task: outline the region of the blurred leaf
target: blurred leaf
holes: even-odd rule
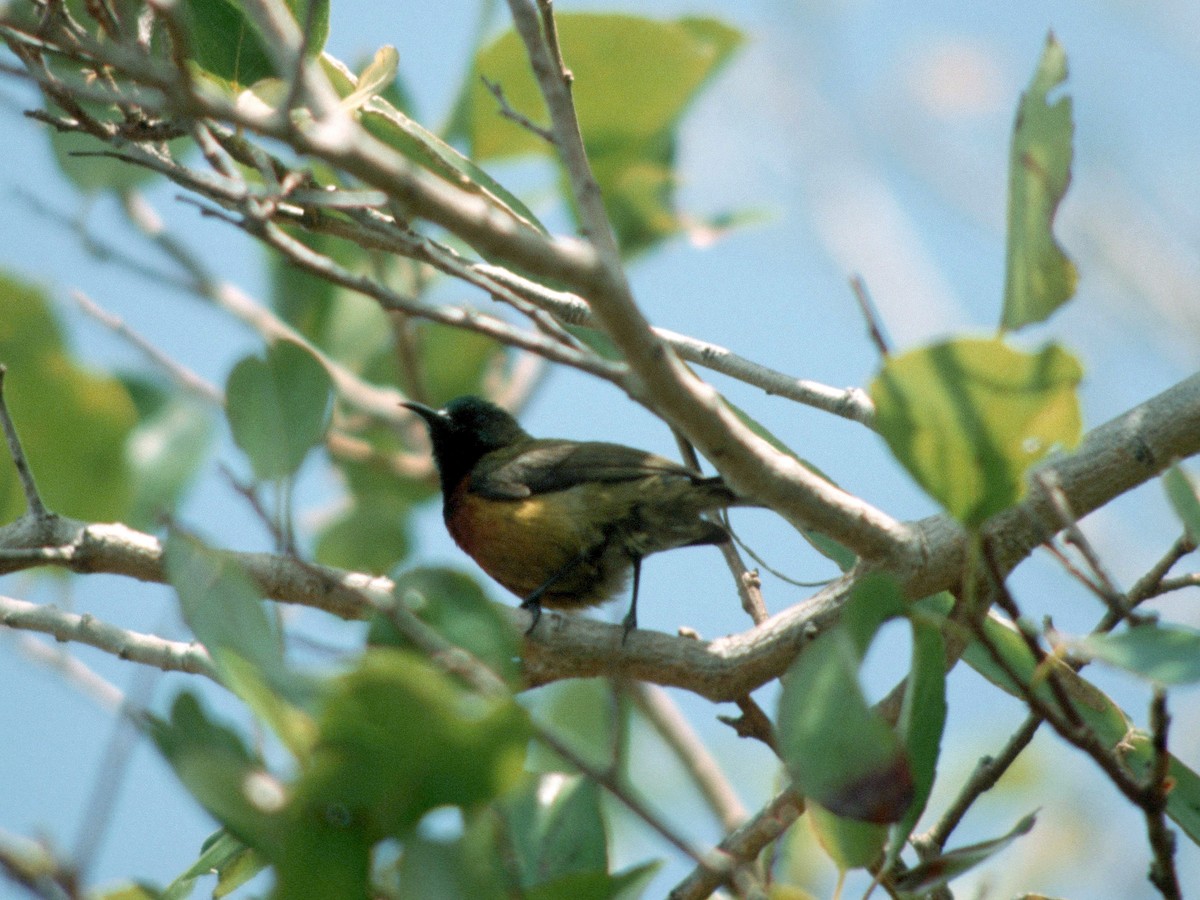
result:
[[[923,861],[895,880],[895,888],[902,893],[924,893],[945,884],[1003,850],[1015,840],[1031,831],[1035,823],[1035,814],[1030,814],[1022,819],[1010,832],[999,838],[974,844],[945,853],[934,859]]]
[[[1195,484],[1181,467],[1173,464],[1163,476],[1163,483],[1173,509],[1183,524],[1189,536],[1193,541],[1200,542],[1200,495]]]
[[[1053,343],[1034,355],[1014,350],[998,339],[954,339],[887,359],[871,387],[879,431],[897,458],[924,489],[966,526],[976,528],[991,516],[1017,503],[1025,492],[1025,475],[1030,466],[1057,448],[1072,448],[1079,440],[1081,424],[1076,388],[1083,372],[1073,356]]]
[[[507,824],[506,833],[511,844],[509,851],[519,874],[520,888],[524,891],[569,875],[607,872],[608,858],[607,837],[600,805],[600,790],[594,781],[578,776],[550,773],[539,776],[530,776],[522,790],[503,799],[498,806]]]
[[[1070,643],[1072,650],[1088,658],[1100,661],[1164,685],[1188,684],[1200,681],[1200,631],[1182,626],[1166,624],[1143,624],[1115,633],[1090,635]]]
[[[370,63],[365,66],[357,79],[352,90],[342,98],[342,106],[349,110],[357,110],[369,100],[384,91],[396,78],[398,69],[399,55],[395,47],[386,45],[376,51]]]
[[[134,494],[128,520],[133,527],[149,530],[157,526],[163,514],[173,512],[184,497],[206,459],[212,443],[214,420],[209,408],[179,392],[167,392],[148,382],[127,378],[123,380],[138,409],[139,421],[129,436],[125,451],[133,477]]]
[[[1010,157],[1005,296],[1002,326],[1009,330],[1045,320],[1074,294],[1078,277],[1077,270],[1055,239],[1052,228],[1057,209],[1069,185],[1073,140],[1072,101],[1065,95],[1051,105],[1048,95],[1067,78],[1067,59],[1062,47],[1050,33],[1041,60],[1027,91],[1023,94],[1017,114]]]
[[[396,578],[393,594],[397,601],[410,610],[452,644],[466,650],[515,688],[519,678],[518,654],[519,639],[509,620],[496,605],[489,601],[476,581],[462,573],[440,568],[418,568],[406,571]],[[373,622],[369,640],[373,643],[387,642],[394,646],[405,646],[406,642],[387,619],[380,618]]]
[[[695,18],[661,21],[620,14],[571,13],[555,17],[566,63],[574,75],[572,91],[587,151],[624,253],[642,252],[683,226],[675,207],[676,130],[683,115],[712,76],[729,60],[743,38],[739,32],[713,19]],[[452,125],[452,136],[465,136],[473,159],[488,159],[530,154],[552,154],[553,148],[523,127],[500,116],[495,99],[482,79],[498,84],[511,108],[544,126],[547,120],[544,103],[531,73],[522,42],[511,30],[480,50]]]
[[[359,572],[383,575],[408,556],[412,548],[406,519],[398,517],[388,505],[356,503],[351,509],[320,531],[315,553],[316,561],[322,564]]]
[[[888,836],[888,830],[885,825],[859,821],[836,815],[818,804],[809,802],[806,808],[812,830],[821,846],[826,852],[839,870],[844,871],[868,866],[879,858]]]
[[[369,648],[354,669],[334,680],[318,722],[320,734],[313,760],[296,785],[293,809],[298,823],[326,815],[323,811],[335,808],[345,828],[358,830],[370,843],[390,835],[404,837],[428,810],[446,804],[470,806],[485,802],[515,782],[521,771],[530,732],[526,715],[510,698],[487,698],[465,689],[418,656],[392,648]]]
[[[137,415],[127,389],[115,378],[91,373],[76,362],[64,342],[58,321],[43,291],[0,273],[0,362],[8,368],[4,383],[5,397],[44,503],[57,513],[91,521],[113,521],[126,519],[133,491],[125,449]],[[25,510],[25,498],[6,450],[0,470],[0,521],[12,521]]]
[[[240,4],[231,0],[182,0],[180,7],[184,14],[193,62],[201,69],[232,85],[250,85],[262,79],[277,75],[263,42],[263,38]],[[329,0],[283,0],[302,30],[309,23],[306,51],[310,57],[321,53],[329,33]]]
[[[914,614],[911,618],[913,633],[912,661],[899,722],[899,731],[903,735],[913,770],[914,800],[897,828],[902,838],[895,845],[898,851],[919,820],[933,788],[947,712],[945,643],[937,623],[930,618]]]
[[[656,862],[650,862],[616,874],[610,874],[602,870],[572,873],[551,881],[540,884],[527,891],[523,896],[527,900],[615,900],[640,896],[643,889],[661,865]]]
[[[235,442],[248,456],[257,477],[264,480],[282,478],[294,474],[311,448],[322,440],[328,425],[332,381],[324,368],[306,349],[290,341],[280,340],[268,345],[266,359],[255,356],[244,357],[231,371],[226,384],[226,411]]]
[[[616,700],[610,680],[602,678],[590,678],[556,682],[539,688],[533,696],[536,703],[532,711],[539,723],[552,729],[557,737],[592,764],[603,767],[611,763],[617,716],[627,717],[633,715],[632,704]],[[531,747],[527,768],[534,772],[550,773],[573,770],[573,766],[539,742]],[[626,722],[620,725],[619,734],[628,735],[631,730]],[[628,759],[628,754],[618,749],[619,758]]]
[[[281,636],[268,617],[255,587],[236,563],[188,536],[173,531],[163,549],[167,576],[179,595],[184,618],[195,635],[209,651],[224,681],[279,737],[298,758],[304,759],[314,740],[313,721],[305,711],[315,707],[315,685],[305,677],[290,670],[284,660]]]
[[[506,349],[490,337],[437,323],[422,323],[419,332],[419,341],[429,403],[439,406],[457,397],[469,394],[485,394],[483,387],[484,377],[503,359]]]
[[[196,696],[186,691],[176,696],[168,722],[151,716],[147,724],[148,731],[162,753],[192,796],[234,835],[273,858],[278,854],[278,822],[269,803],[262,801],[266,794],[251,787],[257,781],[268,783],[273,780],[258,757],[250,753],[236,732],[210,719]]]
[[[387,885],[397,900],[507,900],[512,897],[511,888],[512,875],[497,850],[499,826],[497,816],[489,808],[473,818],[462,837],[455,840],[436,840],[417,833],[404,842],[401,856],[396,866],[395,885]]]
[[[838,625],[805,647],[784,677],[778,717],[780,752],[802,793],[837,816],[879,824],[896,822],[903,816],[914,796],[913,776],[904,746],[889,725],[869,706],[858,682],[858,670],[865,648],[866,628],[855,633],[848,627]],[[887,591],[882,582],[872,580],[856,589],[849,606],[869,611]],[[866,623],[871,617],[860,612],[858,621]],[[881,624],[885,616],[874,619],[875,629]]]

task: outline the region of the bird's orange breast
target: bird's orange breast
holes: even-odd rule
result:
[[[541,598],[545,606],[584,606],[603,602],[623,586],[623,578],[615,578],[608,566],[586,558],[590,551],[603,545],[604,533],[590,525],[585,510],[587,502],[584,491],[570,490],[534,495],[519,499],[490,499],[471,492],[467,478],[446,498],[445,515],[447,527],[457,544],[498,582],[523,600],[555,576],[559,576]]]

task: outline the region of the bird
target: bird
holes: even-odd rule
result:
[[[623,642],[637,625],[637,603],[642,559],[652,554],[681,547],[725,544],[732,539],[729,531],[705,515],[730,506],[747,505],[720,477],[706,476],[664,457],[615,443],[532,437],[506,410],[478,396],[462,396],[437,409],[409,400],[401,404],[425,421],[443,494],[443,519],[454,541],[494,580],[521,599],[520,606],[531,614],[530,635],[540,620],[542,607],[573,610],[602,604],[624,590],[632,573],[631,602],[623,623]]]

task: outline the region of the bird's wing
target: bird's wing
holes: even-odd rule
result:
[[[585,483],[609,483],[629,481],[655,475],[672,475],[690,478],[698,477],[691,470],[662,457],[622,445],[602,442],[577,442],[562,440],[538,440],[522,446],[512,457],[506,457],[502,451],[495,454],[493,463],[480,465],[472,476],[471,491],[496,499],[517,499],[536,494],[560,491]]]

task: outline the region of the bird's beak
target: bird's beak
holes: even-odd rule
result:
[[[445,422],[446,416],[442,411],[434,409],[426,405],[410,401],[401,401],[399,405],[412,411],[424,419],[431,429]]]

